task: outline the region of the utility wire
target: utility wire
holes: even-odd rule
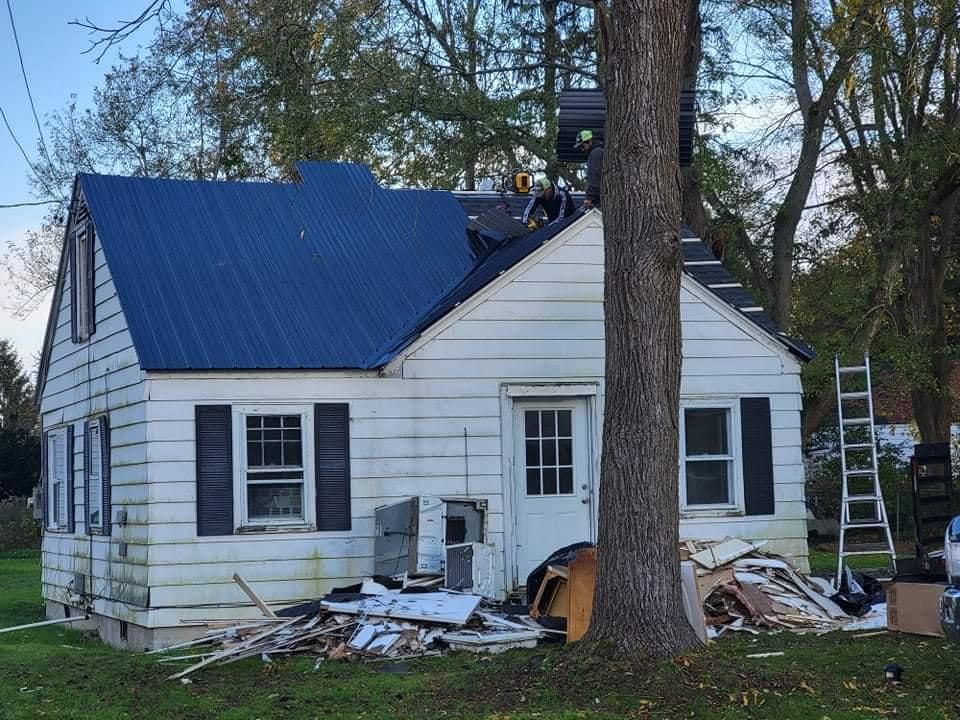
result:
[[[4,112],[2,106],[0,106],[0,118],[5,126],[13,141],[19,150],[28,166],[38,180],[51,197],[57,197],[57,194],[53,192],[37,171],[36,168],[17,137]]]
[[[28,201],[9,203],[0,203],[0,209],[6,209],[36,206],[59,203],[59,200],[42,200],[40,201]]]
[[[22,75],[33,117],[38,131],[41,149],[48,165],[52,166],[45,142],[42,130],[29,84],[15,22],[10,0],[6,0],[6,5],[18,55]]]

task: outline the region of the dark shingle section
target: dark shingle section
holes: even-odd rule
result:
[[[701,241],[691,241],[698,236],[687,226],[681,226],[682,247],[685,272],[735,309],[757,307],[757,301],[743,287],[725,288],[714,288],[710,285],[738,283],[736,279],[716,258],[708,246]],[[801,359],[806,361],[815,358],[815,352],[806,344],[786,336],[764,311],[744,312],[745,317],[771,335]],[[502,202],[503,197],[498,193],[472,192],[453,193],[469,215],[477,215]],[[511,212],[519,217],[528,199],[522,196],[507,195],[506,200]],[[558,227],[551,226],[531,237],[538,236]],[[582,202],[583,194],[573,194],[578,203]]]
[[[711,291],[726,302],[738,308],[751,307],[756,307],[757,304],[754,298],[742,288],[711,288]]]
[[[730,284],[738,282],[734,276],[722,265],[690,265],[685,268],[686,272],[700,283],[705,285],[724,284]]]
[[[704,243],[687,241],[682,242],[682,246],[684,263],[699,262],[715,264],[718,268],[720,265],[713,253]]]

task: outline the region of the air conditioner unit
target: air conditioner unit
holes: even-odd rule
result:
[[[410,576],[444,576],[445,548],[449,545],[483,541],[487,500],[453,497],[417,496],[375,509],[375,574],[393,576],[405,573]]]
[[[445,579],[444,588],[470,593],[493,599],[496,593],[495,578],[495,546],[479,543],[465,543],[456,545],[451,545],[446,548]]]

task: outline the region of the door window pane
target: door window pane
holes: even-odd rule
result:
[[[573,494],[573,472],[571,467],[561,467],[559,470],[559,487],[558,489],[560,494]]]
[[[527,468],[526,473],[527,495],[541,495],[541,483],[540,468]]]
[[[573,461],[572,410],[529,410],[524,413],[526,482],[528,495],[569,495],[574,493]]]

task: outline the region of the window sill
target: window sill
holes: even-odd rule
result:
[[[720,518],[735,517],[745,517],[744,509],[731,507],[732,508],[712,508],[698,509],[692,508],[682,509],[680,514],[681,520],[686,519]]]
[[[287,525],[250,525],[237,528],[236,534],[271,534],[294,533],[301,533],[316,532],[315,526],[304,524],[291,524]]]

